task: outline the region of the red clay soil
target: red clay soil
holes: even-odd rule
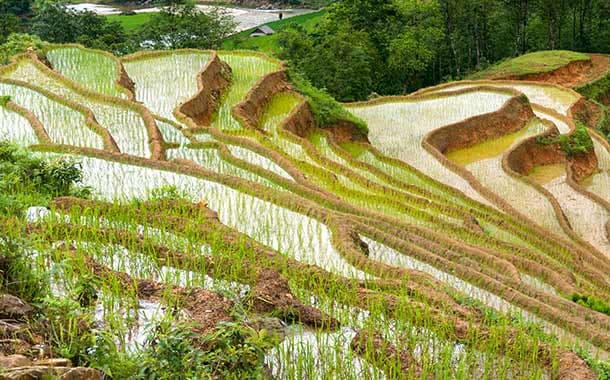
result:
[[[246,95],[244,99],[234,107],[232,111],[234,116],[243,123],[245,128],[258,129],[260,117],[273,96],[280,92],[290,89],[287,77],[284,70],[279,70],[268,74],[261,78],[251,89]]]
[[[318,328],[327,328],[335,331],[339,326],[339,322],[311,306],[302,304],[292,293],[288,285],[288,281],[280,275],[277,271],[270,269],[263,269],[259,274],[256,284],[253,290],[252,301],[252,305],[255,311],[262,313],[266,313],[279,314],[280,319],[295,319],[306,325],[312,326]]]
[[[129,100],[135,101],[135,83],[128,75],[122,62],[117,59],[118,64],[118,68],[119,72],[117,81],[119,85],[128,91],[129,95]]]
[[[413,378],[420,379],[422,376],[422,368],[420,364],[416,362],[412,355],[406,350],[400,351],[391,343],[385,340],[379,332],[371,333],[363,330],[358,332],[351,342],[350,347],[355,353],[367,360],[377,367],[383,370],[386,376],[393,379],[404,379]],[[400,368],[396,368],[396,363],[400,363]],[[428,379],[433,379],[429,375]]]
[[[578,154],[569,159],[558,143],[543,144],[538,142],[539,136],[551,140],[560,134],[555,125],[553,127],[538,136],[534,136],[527,139],[507,154],[507,164],[515,172],[525,176],[529,175],[532,169],[538,166],[542,166],[556,164],[569,161],[572,171],[574,180],[578,182],[594,173],[598,166],[598,160],[593,149],[585,154]]]
[[[209,125],[213,115],[220,103],[222,96],[227,88],[230,86],[232,70],[228,64],[220,60],[215,52],[210,60],[198,75],[197,81],[199,90],[194,96],[182,103],[176,109],[177,113],[193,120],[196,125]]]
[[[597,129],[599,125],[601,116],[602,115],[600,107],[596,104],[589,100],[583,97],[581,97],[577,102],[570,107],[569,112],[575,120],[583,123],[587,126],[593,129]]]
[[[499,111],[476,116],[470,118],[459,122],[442,127],[431,132],[425,137],[425,141],[435,148],[440,152],[444,154],[455,150],[469,147],[491,139],[497,138],[518,130],[524,127],[528,121],[535,117],[528,100],[525,96],[515,96],[508,101]]]
[[[610,57],[605,55],[597,54],[590,54],[590,61],[574,61],[553,71],[545,73],[540,73],[517,76],[511,76],[500,78],[492,78],[495,79],[521,80],[542,82],[559,85],[566,87],[578,87],[594,81],[600,78],[610,70]]]
[[[589,367],[584,360],[574,353],[569,351],[564,351],[559,356],[559,372],[556,378],[558,380],[593,380],[597,379],[596,374]]]
[[[299,104],[282,123],[280,127],[302,138],[306,138],[312,131],[316,130],[316,121],[307,100],[303,99]],[[362,134],[354,124],[346,120],[342,120],[332,125],[322,126],[323,130],[331,134],[337,143],[352,142],[360,142],[369,143],[368,137]]]

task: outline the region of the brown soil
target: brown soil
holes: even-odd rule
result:
[[[302,138],[306,138],[311,132],[315,130],[317,124],[307,100],[303,98],[301,102],[282,123],[280,127]],[[330,134],[334,138],[337,143],[352,142],[358,142],[369,143],[368,136],[362,134],[354,124],[346,120],[342,120],[332,125],[321,126],[322,129]]]
[[[578,154],[573,157],[569,158],[562,149],[559,143],[543,144],[538,141],[538,135],[527,139],[507,154],[506,161],[510,169],[524,176],[528,176],[532,169],[538,166],[542,166],[556,164],[569,161],[573,178],[577,183],[597,171],[598,161],[593,149],[585,154]],[[551,140],[558,136],[560,131],[554,126],[540,135]]]
[[[190,118],[196,125],[209,125],[215,112],[218,108],[223,95],[231,83],[232,70],[228,64],[220,60],[217,54],[214,52],[210,60],[198,75],[197,79],[199,90],[194,96],[182,103],[175,109],[179,116]]]
[[[585,154],[579,154],[574,156],[570,161],[571,173],[574,180],[578,183],[580,182],[594,173],[598,170],[598,159],[593,148]]]
[[[130,100],[135,101],[135,83],[128,75],[123,64],[120,60],[116,59],[115,60],[118,66],[118,76],[117,83],[122,87],[127,90],[129,99]]]
[[[422,376],[422,368],[420,364],[416,362],[411,353],[405,350],[400,351],[391,343],[384,339],[379,332],[371,333],[363,330],[358,332],[351,342],[350,347],[355,353],[367,360],[377,367],[383,370],[387,377],[393,379],[408,379],[413,378],[420,379]],[[396,367],[396,363],[400,363],[400,368]],[[433,377],[427,377],[429,380]]]
[[[176,290],[176,294],[180,295],[186,311],[197,325],[195,331],[203,335],[207,334],[213,331],[220,322],[232,320],[231,312],[234,306],[233,302],[218,293],[198,288],[192,289],[181,288]]]
[[[327,328],[333,330],[339,328],[339,323],[336,319],[332,318],[313,307],[303,304],[292,293],[288,285],[288,281],[280,275],[277,271],[270,269],[263,269],[259,274],[252,296],[252,305],[255,311],[262,313],[270,313],[279,317],[288,322],[296,320],[304,324],[318,328]]]
[[[259,129],[259,120],[267,105],[271,100],[273,96],[280,92],[291,89],[285,72],[282,68],[282,70],[269,73],[260,79],[250,90],[242,101],[235,106],[232,111],[235,118],[241,121],[244,127],[252,129]]]
[[[589,367],[584,360],[574,353],[569,351],[563,351],[559,357],[559,372],[556,378],[558,380],[593,380],[597,379],[596,374]]]
[[[596,54],[591,54],[591,59],[586,61],[574,61],[553,71],[546,73],[529,74],[520,76],[512,76],[500,78],[492,78],[495,79],[521,80],[542,82],[560,85],[569,88],[582,86],[592,82],[600,78],[610,70],[610,57],[606,55]]]
[[[539,136],[535,136],[525,140],[506,155],[506,160],[510,168],[514,171],[524,176],[528,175],[534,167],[549,165],[565,162],[566,156],[559,144],[541,144],[537,141]],[[539,135],[551,139],[559,134],[558,129],[554,126]]]
[[[580,121],[590,128],[595,129],[597,128],[600,121],[601,113],[600,107],[596,104],[583,97],[581,97],[575,104],[570,107],[569,112],[576,121]]]
[[[455,150],[469,147],[485,141],[499,137],[518,130],[524,127],[528,121],[535,117],[535,116],[526,97],[522,96],[517,96],[510,99],[499,111],[476,116],[459,122],[442,127],[431,132],[425,137],[425,140],[443,154]]]

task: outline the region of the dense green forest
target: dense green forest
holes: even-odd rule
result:
[[[330,7],[316,30],[309,32],[297,27],[285,32],[280,41],[283,50],[281,56],[295,64],[316,86],[325,87],[340,100],[348,101],[362,99],[374,92],[381,94],[398,94],[451,79],[460,78],[500,60],[536,50],[557,49],[610,53],[610,2],[602,0],[559,1],[555,0],[466,0],[406,1],[343,0]]]
[[[278,37],[280,47],[278,55],[287,61],[317,87],[324,88],[339,100],[348,101],[365,99],[373,94],[399,94],[448,80],[462,78],[493,63],[531,51],[561,49],[588,52],[610,53],[610,2],[602,0],[434,0],[340,0],[329,6],[314,27],[304,28],[296,24],[282,30]],[[219,48],[223,40],[233,32],[235,25],[227,16],[219,12],[207,14],[196,12],[191,4],[173,4],[135,30],[127,32],[119,23],[91,13],[75,13],[56,2],[21,0],[0,0],[0,43],[5,43],[12,32],[35,34],[49,42],[79,42],[86,46],[124,54],[144,48]],[[14,42],[9,53],[14,53]]]

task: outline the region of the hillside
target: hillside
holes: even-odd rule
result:
[[[283,63],[258,52],[185,50],[140,52],[120,58],[76,45],[48,45],[39,52],[30,51],[0,69],[0,136],[57,167],[60,156],[75,160],[82,178],[74,174],[69,178],[92,193],[67,187],[48,197],[30,196],[31,188],[1,183],[19,194],[10,211],[0,213],[1,242],[21,247],[20,255],[28,260],[18,270],[38,276],[45,292],[27,300],[40,311],[10,315],[13,328],[0,331],[16,345],[0,347],[4,355],[17,354],[53,373],[67,374],[44,364],[47,357],[68,358],[70,365],[92,367],[117,380],[140,373],[177,378],[181,376],[237,377],[381,379],[432,378],[594,379],[608,375],[610,344],[610,144],[596,132],[600,107],[572,89],[550,83],[510,80],[454,81],[405,96],[381,97],[340,107],[326,95],[287,75]],[[23,151],[2,147],[0,168],[32,165]],[[11,380],[27,368],[17,367],[0,373]],[[553,71],[575,60],[572,56],[541,70]],[[47,344],[48,351],[32,355],[39,344]]]

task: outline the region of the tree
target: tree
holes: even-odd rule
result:
[[[143,27],[139,35],[140,43],[155,49],[167,49],[188,48],[211,49],[219,48],[222,40],[234,32],[236,24],[231,16],[218,9],[205,12],[198,10],[192,2],[185,4],[173,4],[162,9],[160,13],[152,17]]]
[[[31,29],[33,33],[38,35],[44,40],[57,43],[66,43],[77,42],[89,47],[108,50],[118,53],[124,53],[131,50],[127,35],[119,22],[110,22],[104,17],[88,11],[78,12],[68,9],[64,5],[55,3],[41,3],[35,13]]]
[[[38,50],[42,49],[44,44],[39,37],[27,34],[12,33],[8,38],[6,42],[0,46],[0,65],[8,62],[10,58],[17,54],[23,53],[30,49]]]

